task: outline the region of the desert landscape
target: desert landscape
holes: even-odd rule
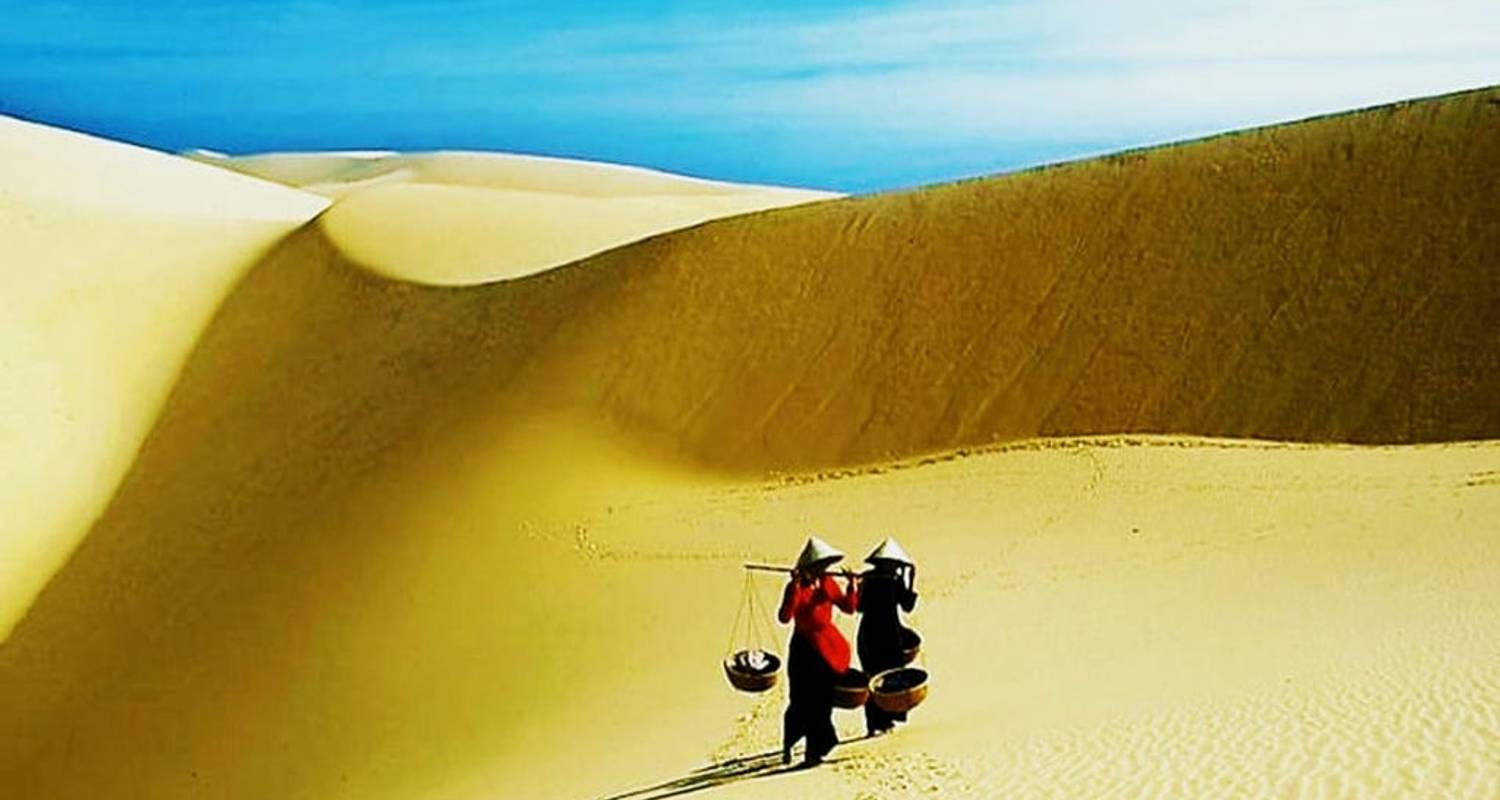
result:
[[[1500,797],[1500,88],[1492,87],[962,182],[863,196],[702,180],[618,165],[475,152],[170,155],[12,118],[0,118],[0,398],[0,633],[0,794],[31,798],[1453,797]],[[866,740],[858,712],[837,713],[842,743],[818,769],[784,769],[778,756],[785,685],[760,696],[734,692],[719,669],[747,562],[788,563],[811,533],[858,557],[894,534],[921,564],[919,628],[932,694],[896,734]],[[755,585],[772,608],[781,584],[769,575]]]

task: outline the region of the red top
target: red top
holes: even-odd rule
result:
[[[832,621],[832,608],[835,604],[846,613],[854,613],[858,603],[858,591],[844,592],[831,576],[825,575],[817,582],[809,587],[794,579],[787,584],[778,614],[779,620],[784,624],[795,618],[795,634],[808,637],[835,673],[842,674],[849,668],[851,656],[849,643]]]

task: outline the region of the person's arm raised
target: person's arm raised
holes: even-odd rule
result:
[[[790,622],[801,602],[800,591],[797,580],[794,576],[786,585],[778,612],[778,620],[783,624]]]
[[[846,613],[854,614],[858,606],[859,592],[853,574],[846,577],[846,586],[845,590],[840,590],[835,580],[829,576],[826,580],[825,589],[835,604]]]

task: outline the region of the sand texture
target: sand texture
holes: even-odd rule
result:
[[[678,227],[643,198],[724,198],[694,182],[625,170],[617,186],[573,164],[557,175],[483,156],[417,156],[393,179],[389,155],[270,157],[234,168],[327,193],[331,210],[239,249],[237,284],[179,302],[199,315],[154,401],[128,395],[150,428],[99,497],[97,521],[40,517],[27,528],[79,542],[0,647],[0,786],[22,797],[868,797],[1496,796],[1500,784],[1500,324],[1500,90],[1484,90],[992,179],[752,212],[661,235],[538,272],[550,257]],[[812,531],[855,553],[892,533],[919,559],[930,698],[894,736],[842,745],[823,769],[784,772],[774,760],[783,689],[758,698],[732,692],[719,670],[746,560],[786,561]],[[527,207],[589,229],[551,248],[496,244],[489,273],[472,241],[405,232],[381,219],[439,224],[447,208],[492,240],[529,193],[558,201]],[[75,259],[61,233],[36,236],[24,262],[158,269],[160,251],[135,240]],[[93,376],[129,359],[97,350],[63,361],[18,350],[22,364],[55,363],[59,376]],[[309,194],[223,173],[244,185],[308,203]],[[76,477],[58,472],[35,484],[72,498]],[[105,231],[121,211],[57,221]],[[843,734],[862,732],[858,714],[839,714]],[[124,355],[157,352],[122,339]]]

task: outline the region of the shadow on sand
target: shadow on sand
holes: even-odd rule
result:
[[[816,768],[796,759],[789,766],[782,763],[780,749],[771,751],[729,759],[696,769],[684,776],[647,787],[598,798],[598,800],[662,800],[744,781]],[[823,764],[836,763],[842,759],[832,757],[823,759]]]

